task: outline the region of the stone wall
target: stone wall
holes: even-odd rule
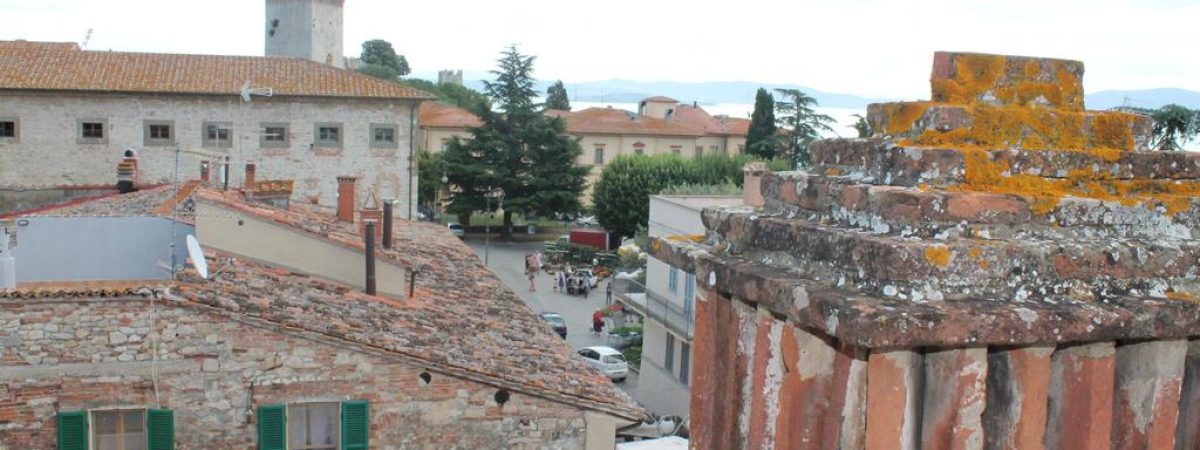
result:
[[[496,387],[449,376],[389,354],[365,351],[359,346],[342,345],[332,339],[279,329],[194,305],[169,304],[161,299],[153,307],[148,299],[107,298],[94,300],[0,299],[0,448],[54,448],[56,444],[55,412],[113,406],[160,407],[175,410],[176,449],[253,449],[257,438],[254,411],[258,405],[311,401],[370,400],[371,448],[481,449],[486,448],[545,449],[583,449],[587,433],[583,410],[514,392],[503,406],[495,402]],[[155,363],[152,357],[156,334],[159,358]]]
[[[238,96],[201,96],[7,93],[0,97],[0,114],[19,117],[20,139],[17,143],[0,143],[0,156],[5,170],[0,170],[0,187],[23,188],[68,185],[110,185],[116,183],[116,167],[126,149],[136,149],[139,157],[140,183],[171,182],[175,173],[175,149],[173,145],[146,145],[144,120],[172,121],[175,143],[183,150],[179,159],[180,179],[198,179],[200,162],[231,156],[231,186],[240,186],[245,161],[257,163],[257,179],[295,179],[294,200],[332,206],[336,204],[336,176],[359,176],[357,198],[366,198],[367,189],[377,189],[379,197],[398,198],[397,216],[407,217],[410,202],[416,204],[416,177],[410,179],[413,111],[416,101],[259,97],[247,104]],[[107,139],[105,144],[81,144],[77,142],[77,119],[107,119]],[[204,122],[229,122],[231,142],[227,148],[204,147],[202,137]],[[314,144],[315,123],[342,123],[342,148],[326,148]],[[265,123],[288,123],[288,146],[280,148],[262,148],[260,128]],[[393,148],[371,148],[369,131],[372,124],[395,125],[397,145]],[[219,166],[214,165],[213,180],[219,179]]]

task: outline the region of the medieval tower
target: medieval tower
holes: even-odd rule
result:
[[[344,0],[266,0],[265,56],[284,56],[304,58],[341,68],[345,68],[345,61],[343,57],[343,10]]]

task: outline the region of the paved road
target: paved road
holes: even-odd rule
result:
[[[590,332],[592,315],[596,309],[605,307],[604,281],[585,299],[581,296],[556,292],[552,288],[552,276],[542,273],[535,279],[536,292],[529,292],[527,279],[524,274],[524,256],[540,249],[544,245],[540,242],[517,242],[513,243],[492,241],[488,253],[489,268],[513,290],[536,312],[549,311],[559,313],[567,323],[568,331],[567,342],[574,348],[598,345],[609,345],[605,337],[595,335]],[[632,396],[635,394],[638,382],[638,374],[631,371],[626,381],[616,384]],[[472,239],[467,242],[483,261],[485,254],[485,241]]]

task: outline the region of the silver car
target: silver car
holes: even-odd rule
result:
[[[586,362],[595,367],[603,374],[616,382],[624,382],[628,373],[628,363],[622,354],[618,351],[610,347],[602,346],[593,346],[580,349],[576,351]]]
[[[465,236],[465,230],[464,226],[458,223],[448,223],[447,227],[450,233],[461,238]]]

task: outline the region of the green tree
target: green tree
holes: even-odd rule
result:
[[[836,122],[833,118],[827,115],[817,113],[814,108],[819,105],[816,99],[797,89],[776,89],[783,99],[776,102],[776,114],[779,125],[790,133],[790,151],[793,159],[798,167],[806,167],[809,162],[808,145],[819,138],[821,132],[834,132],[828,124]]]
[[[503,192],[503,237],[511,237],[513,213],[531,215],[574,214],[581,209],[579,198],[584,189],[588,168],[575,165],[576,160],[582,152],[577,140],[566,132],[566,122],[542,114],[536,105],[533,73],[534,57],[521,54],[514,45],[503,52],[499,61],[499,69],[491,72],[496,77],[494,81],[485,81],[486,93],[498,110],[484,109],[477,111],[483,125],[467,129],[470,139],[452,139],[444,153],[449,181],[455,188],[451,195],[450,211],[458,213],[486,210],[489,202],[487,195],[493,192]],[[500,207],[498,199],[490,204],[492,211]]]
[[[547,109],[554,110],[570,110],[570,106],[567,92],[561,80],[559,80],[547,89],[547,99],[545,105]]]
[[[856,118],[855,122],[849,127],[855,129],[858,138],[866,138],[871,136],[871,131],[870,126],[865,117],[859,114],[852,114],[851,116]]]
[[[381,39],[373,39],[363,43],[360,58],[363,64],[357,71],[363,74],[391,81],[395,81],[411,72],[406,58],[402,55],[398,55],[390,43]]]
[[[1200,132],[1200,111],[1194,111],[1176,104],[1168,104],[1151,113],[1153,121],[1153,146],[1159,150],[1170,151],[1181,150],[1183,146],[1195,138]]]
[[[418,196],[420,200],[420,206],[427,211],[435,214],[438,210],[437,201],[445,185],[442,181],[442,177],[446,175],[446,165],[443,160],[443,154],[421,150],[418,155]]]
[[[746,140],[745,153],[768,159],[774,158],[778,144],[778,140],[775,113],[775,102],[773,97],[765,88],[759,88],[756,94],[755,103]]]

